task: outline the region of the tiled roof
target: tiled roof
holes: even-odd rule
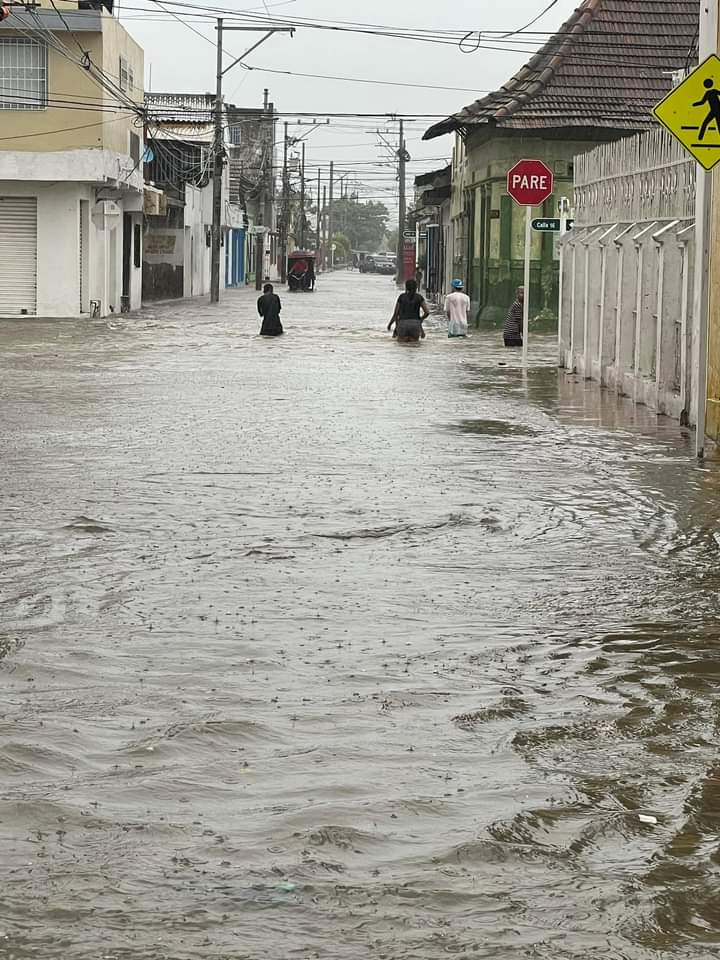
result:
[[[595,129],[625,133],[641,131],[654,123],[649,111],[671,88],[671,73],[696,63],[700,0],[584,0],[563,26],[513,78],[500,88],[426,131],[423,139],[430,139],[457,129],[487,125],[516,131],[583,130]]]
[[[414,182],[416,187],[429,185],[433,185],[436,180],[444,182],[450,183],[452,167],[449,164],[442,168],[430,171],[426,173],[416,176]]]

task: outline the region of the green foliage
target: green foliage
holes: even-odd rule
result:
[[[349,238],[344,233],[335,233],[333,236],[333,241],[336,245],[337,248],[334,255],[336,261],[347,261],[351,258],[352,248]]]
[[[384,249],[392,253],[396,253],[398,240],[398,232],[397,228],[394,228],[387,232],[384,242]]]
[[[333,202],[333,226],[349,240],[351,249],[372,252],[376,252],[381,248],[386,229],[389,213],[384,203],[370,201],[366,203],[362,203],[349,199],[340,199]]]

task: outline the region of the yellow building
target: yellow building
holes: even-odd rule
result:
[[[97,0],[40,0],[40,7],[30,10],[13,5],[9,17],[0,23],[0,315],[66,317],[91,313],[101,316],[140,306],[144,141],[139,109],[143,102],[144,53],[112,14],[112,0],[105,5]]]

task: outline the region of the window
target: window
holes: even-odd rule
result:
[[[238,146],[242,145],[242,128],[240,123],[231,123],[228,128],[229,138],[230,144]]]
[[[138,135],[130,131],[129,136],[129,148],[130,156],[136,167],[140,165],[140,139]]]
[[[9,37],[0,39],[0,110],[44,110],[47,106],[47,48],[44,43],[33,40]]]
[[[124,56],[120,56],[119,61],[119,85],[121,90],[123,91],[132,93],[134,89],[134,76],[132,67]]]

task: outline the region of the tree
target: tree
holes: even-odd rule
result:
[[[348,238],[352,249],[374,252],[380,249],[386,230],[389,212],[383,203],[371,201],[364,203],[346,198],[333,201],[332,215],[334,227]]]
[[[333,236],[332,241],[336,246],[334,257],[336,261],[343,261],[347,262],[351,258],[352,250],[351,244],[349,239],[344,233],[335,233]]]
[[[384,243],[386,249],[393,254],[397,252],[398,232],[397,228],[394,228],[387,232]]]

